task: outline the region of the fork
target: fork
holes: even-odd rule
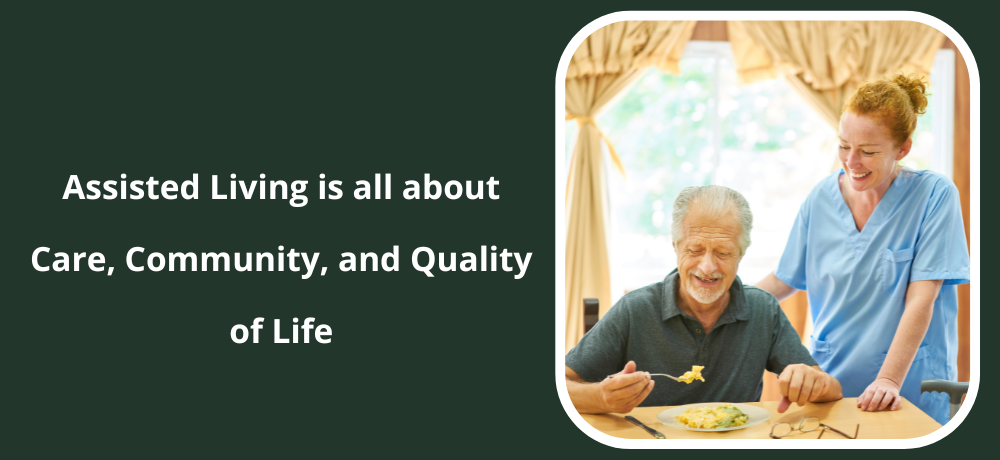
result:
[[[678,378],[667,374],[648,374],[651,376],[663,376],[674,380],[679,382],[682,381]]]
[[[649,376],[663,376],[672,379],[676,381],[681,382],[682,381],[678,378],[667,374],[654,373],[650,373]],[[606,379],[614,377],[614,375],[610,375],[606,377]]]
[[[651,377],[655,375],[661,375],[669,379],[673,379],[679,382],[682,380],[678,378],[671,375],[663,374],[649,374],[650,378]]]

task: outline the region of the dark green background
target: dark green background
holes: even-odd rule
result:
[[[581,434],[561,409],[554,382],[555,280],[554,107],[556,66],[569,39],[589,22],[612,11],[664,9],[677,6],[659,2],[535,4],[372,5],[366,11],[297,5],[194,4],[150,6],[46,4],[29,11],[5,8],[2,13],[3,135],[3,289],[2,452],[36,456],[245,456],[358,453],[522,454],[600,457],[620,453]],[[124,266],[127,249],[142,245],[148,252],[275,251],[278,245],[319,253],[328,276],[302,280],[294,273],[132,273]],[[115,180],[120,176],[181,180],[200,174],[200,201],[60,200],[70,174],[85,180]],[[524,279],[506,273],[447,273],[430,279],[410,268],[409,252],[420,245],[446,252],[478,252],[480,244],[534,253]],[[256,318],[315,317],[335,329],[331,345],[274,345],[266,328],[261,344],[235,345],[228,329]],[[227,176],[310,180],[310,204],[300,209],[280,200],[209,200],[211,175]],[[402,181],[426,174],[441,180],[499,180],[500,201],[402,201]],[[396,197],[390,201],[317,201],[314,197],[318,173],[343,181],[346,195],[356,180],[392,173]],[[66,252],[103,252],[116,274],[35,272],[29,258],[39,245]],[[386,251],[400,245],[400,272],[344,274],[335,268],[341,252]],[[922,9],[956,27],[974,50],[989,47],[985,17],[940,6]],[[975,423],[993,424],[980,408],[953,436],[918,453],[937,455],[990,435]],[[984,368],[996,346],[983,341]],[[996,397],[980,394],[977,409]],[[995,313],[984,307],[983,321],[995,320]]]

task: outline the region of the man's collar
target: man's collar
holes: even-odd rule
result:
[[[730,323],[736,321],[744,321],[748,320],[748,312],[741,280],[737,275],[729,290],[730,298],[729,303],[715,324],[720,325]],[[679,288],[679,274],[676,268],[664,278],[662,297],[663,301],[662,310],[662,319],[665,321],[675,316],[683,314],[676,301],[676,289]]]

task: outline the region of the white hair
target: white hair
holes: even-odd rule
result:
[[[742,257],[751,243],[751,235],[753,217],[748,203],[740,193],[727,187],[714,185],[692,186],[684,188],[679,194],[674,203],[672,214],[672,225],[671,230],[673,242],[677,244],[683,236],[682,224],[690,209],[692,203],[697,202],[700,208],[711,215],[719,216],[730,212],[737,220],[741,230],[739,237],[740,255]]]

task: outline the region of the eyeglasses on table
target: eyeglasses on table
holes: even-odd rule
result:
[[[789,435],[795,431],[805,433],[814,431],[823,428],[818,438],[820,440],[827,429],[850,439],[856,439],[860,425],[857,426],[853,437],[828,425],[822,423],[818,417],[809,417],[803,419],[795,425],[787,422],[780,422],[772,426],[770,437],[774,439],[779,439]]]

